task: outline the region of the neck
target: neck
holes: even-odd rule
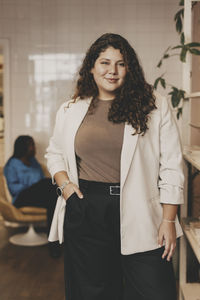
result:
[[[102,93],[104,94],[100,93],[99,94],[97,97],[99,99],[105,101],[114,100],[116,96],[117,95],[111,94],[106,94]]]
[[[97,99],[101,101],[106,101],[104,102],[109,101],[115,100],[113,99],[115,98],[110,99],[112,98],[107,99],[103,99],[99,97]]]

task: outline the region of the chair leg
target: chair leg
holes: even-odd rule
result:
[[[10,243],[21,246],[38,246],[47,244],[48,242],[46,234],[42,233],[36,233],[36,231],[34,229],[33,224],[30,224],[29,227],[28,231],[25,233],[17,234],[9,238]]]

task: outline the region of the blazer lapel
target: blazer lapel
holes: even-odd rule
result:
[[[120,173],[121,171],[120,177],[120,181],[121,189],[122,189],[126,179],[131,163],[135,150],[137,144],[138,138],[139,135],[137,134],[133,135],[133,134],[135,131],[135,129],[130,125],[126,123],[125,126],[124,131],[124,135],[122,147],[121,158]]]
[[[90,98],[86,100],[80,100],[76,103],[75,104],[71,104],[69,108],[67,108],[73,110],[69,114],[67,118],[68,129],[70,127],[67,134],[66,144],[66,148],[68,160],[68,163],[69,171],[72,177],[73,182],[77,184],[78,186],[78,176],[76,160],[75,151],[75,139],[76,133],[84,118],[88,110],[90,102],[91,102],[91,98]]]

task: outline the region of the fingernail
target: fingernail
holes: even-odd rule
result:
[[[158,244],[159,247],[162,247],[160,246],[162,245]]]
[[[80,195],[80,198],[83,198],[83,195]]]

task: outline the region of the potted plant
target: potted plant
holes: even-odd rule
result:
[[[169,46],[165,51],[162,56],[157,65],[157,68],[160,68],[162,65],[164,60],[168,59],[173,56],[178,56],[180,61],[185,64],[187,54],[190,53],[193,55],[200,55],[200,50],[196,48],[200,48],[200,43],[198,42],[185,43],[185,38],[183,30],[184,7],[184,0],[181,0],[179,4],[180,8],[176,14],[175,13],[174,19],[176,26],[176,30],[180,36],[180,44],[175,46]],[[184,100],[186,100],[186,91],[183,90],[173,85],[168,83],[165,78],[165,76],[166,72],[165,72],[155,80],[154,85],[154,89],[158,89],[157,88],[159,84],[165,89],[169,86],[169,90],[168,94],[170,97],[172,106],[177,112],[177,119],[180,119],[179,118],[182,113],[183,106],[184,104]],[[197,3],[198,2],[193,2],[192,7]],[[176,51],[178,50],[179,52]]]

